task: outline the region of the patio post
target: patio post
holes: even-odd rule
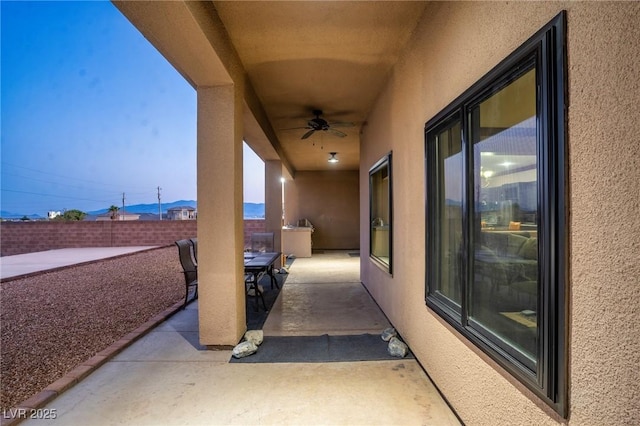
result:
[[[243,230],[243,120],[241,90],[238,85],[199,87],[197,91],[197,130],[198,240],[199,322],[201,344],[211,346],[233,346],[239,342],[246,329],[243,247],[244,243]]]
[[[283,210],[282,201],[282,184],[281,179],[283,172],[282,162],[278,160],[267,160],[265,163],[265,228],[266,232],[274,232],[274,251],[282,251],[281,247],[282,221],[282,214]],[[280,269],[282,261],[281,259],[276,262],[275,266]]]

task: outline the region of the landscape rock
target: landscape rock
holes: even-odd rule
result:
[[[233,348],[232,353],[233,358],[243,358],[252,355],[257,352],[258,348],[257,345],[252,342],[248,341],[244,341]]]
[[[392,356],[404,358],[408,352],[408,347],[406,344],[396,337],[392,337],[389,342],[388,349],[389,354]]]
[[[396,330],[392,327],[384,330],[381,335],[382,340],[386,341],[386,342],[390,341],[391,338],[397,336],[397,334]]]
[[[263,330],[248,330],[245,334],[244,336],[245,340],[253,343],[257,346],[261,345],[263,341],[264,337]]]
[[[175,246],[134,253],[122,256],[19,277],[0,283],[1,339],[0,397],[2,409],[21,406],[22,402],[46,388],[82,363],[138,327],[144,326],[148,319],[167,314],[169,307],[185,301],[185,282],[183,274],[175,272],[181,269]],[[68,307],[73,313],[73,327],[70,327],[69,316],[60,314],[60,306]],[[113,309],[122,305],[124,299],[128,309]],[[29,324],[24,326],[8,326],[11,324]],[[6,420],[0,416],[3,426]],[[132,282],[140,284],[132,286]]]

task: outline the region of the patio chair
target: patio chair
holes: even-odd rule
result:
[[[266,233],[253,233],[251,236],[251,251],[256,252],[274,252],[274,232],[268,232]]]
[[[197,268],[197,238],[192,238],[191,237],[190,242],[192,246],[192,252],[193,258],[196,266]]]
[[[186,289],[185,296],[185,300],[183,305],[183,309],[185,308],[189,300],[189,295],[190,289],[193,289],[193,294],[192,301],[198,298],[197,266],[192,258],[192,244],[190,240],[185,239],[174,242],[178,248],[180,262],[183,269],[185,280]]]
[[[265,271],[260,273],[245,273],[244,277],[246,294],[249,297],[255,297],[256,302],[255,307],[256,312],[260,311],[259,310],[259,298],[262,302],[263,307],[266,312],[267,309],[264,297],[264,293],[262,287],[258,284],[260,280],[265,274]]]

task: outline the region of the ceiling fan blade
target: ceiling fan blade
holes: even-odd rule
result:
[[[346,134],[338,130],[337,130],[330,128],[327,130],[336,136],[340,137],[344,137],[347,136]]]
[[[333,127],[353,127],[354,125],[354,123],[350,122],[332,122],[328,124]]]
[[[304,134],[301,138],[301,139],[305,139],[311,136],[315,131],[313,128],[312,130],[310,130]]]
[[[278,129],[281,130],[295,130],[306,129],[310,129],[310,127],[309,126],[305,126],[303,127],[286,128]]]

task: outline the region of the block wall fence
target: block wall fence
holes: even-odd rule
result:
[[[44,221],[26,222],[0,222],[0,256],[5,256],[65,248],[100,247],[154,246],[172,245],[178,239],[197,237],[197,221],[193,220],[185,221],[101,221],[91,222],[87,221],[73,222]],[[248,246],[251,233],[256,232],[265,232],[265,221],[261,219],[246,219],[244,223],[244,244]]]

